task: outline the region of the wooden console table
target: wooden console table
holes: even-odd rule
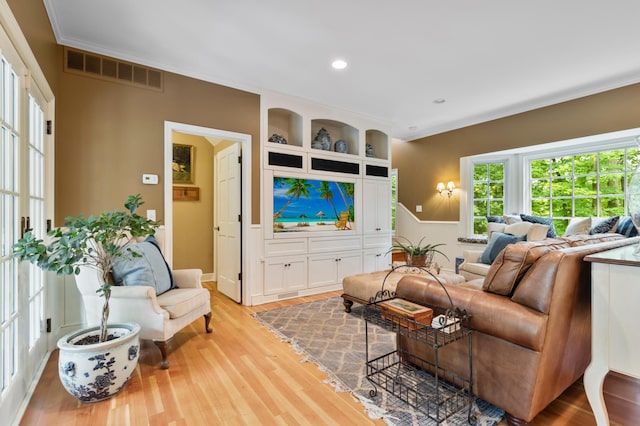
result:
[[[584,375],[584,384],[587,397],[594,413],[597,425],[610,425],[602,391],[604,379],[608,371],[614,371],[640,379],[640,327],[638,323],[640,318],[640,256],[633,254],[636,244],[587,256],[585,260],[591,262],[592,276],[592,345],[591,362]]]

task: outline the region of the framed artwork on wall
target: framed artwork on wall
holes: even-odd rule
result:
[[[194,171],[195,161],[195,147],[191,145],[173,144],[172,170],[173,182],[175,184],[191,184],[195,183],[195,175]]]

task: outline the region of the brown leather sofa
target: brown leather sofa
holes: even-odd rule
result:
[[[616,234],[599,234],[575,236],[509,245],[498,255],[485,278],[457,285],[442,284],[448,292],[455,307],[466,310],[471,316],[472,346],[473,392],[479,397],[503,409],[510,425],[526,424],[581,376],[590,362],[591,350],[590,277],[590,264],[583,261],[585,255],[639,242],[640,238],[625,238]],[[439,306],[451,306],[442,285],[418,276],[406,276],[397,283],[396,296],[426,305]],[[468,377],[469,363],[468,345],[459,342],[439,348],[438,359],[439,365],[457,374]],[[429,361],[433,361],[433,350],[410,339],[402,338],[399,343],[400,348]]]

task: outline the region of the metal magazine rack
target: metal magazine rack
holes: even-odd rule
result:
[[[426,268],[412,266],[429,274],[444,290],[449,300],[449,306],[444,307],[419,304],[433,309],[434,322],[427,324],[417,322],[382,308],[381,303],[395,298],[394,292],[384,288],[387,276],[400,267],[393,267],[384,278],[381,290],[369,302],[364,309],[366,348],[366,368],[367,378],[373,387],[369,395],[376,396],[379,388],[392,394],[422,412],[430,418],[440,423],[461,410],[468,408],[468,423],[475,423],[475,416],[472,412],[473,393],[472,384],[472,335],[470,325],[471,317],[466,312],[455,307],[447,290],[440,280]],[[453,344],[468,344],[469,362],[469,377],[463,377],[446,369],[439,365],[439,351],[442,347]],[[380,355],[370,355],[369,326],[380,326],[387,330],[397,333],[396,350]],[[410,341],[431,349],[432,358],[423,359],[405,348]]]

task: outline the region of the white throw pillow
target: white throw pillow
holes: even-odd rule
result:
[[[487,224],[487,235],[488,241],[490,241],[492,232],[497,232],[515,235],[527,235],[527,241],[538,241],[543,240],[546,238],[549,227],[546,225],[523,221],[521,222],[517,222],[509,225],[505,224],[491,222]]]
[[[527,241],[540,241],[546,239],[548,234],[549,226],[542,224],[532,223],[527,233]]]
[[[492,222],[488,222],[487,225],[487,240],[489,241],[491,238],[491,234],[494,232],[498,232],[505,233],[504,229],[508,226],[504,223]]]
[[[522,222],[522,221],[521,217],[517,214],[512,214],[514,215],[504,215],[503,217],[505,220],[506,224],[512,224]]]
[[[589,230],[591,229],[592,221],[591,217],[587,217],[581,218],[582,217],[577,217],[571,219],[565,231],[564,236],[568,236],[582,234],[589,234]]]

